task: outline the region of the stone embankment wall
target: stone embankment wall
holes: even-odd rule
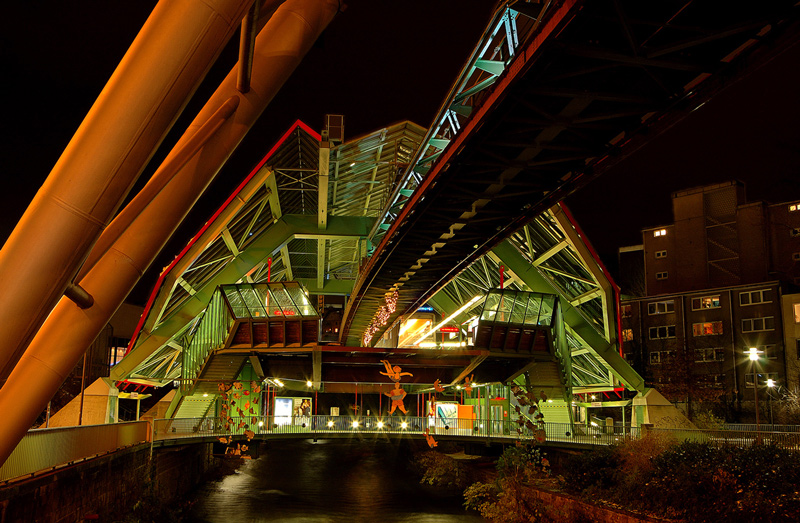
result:
[[[211,443],[154,449],[152,465],[149,461],[150,446],[144,445],[64,468],[26,480],[13,482],[0,488],[0,523],[34,522],[41,523],[67,523],[107,519],[111,515],[124,515],[142,495],[151,482],[155,482],[159,498],[166,500],[175,499],[188,493],[205,478],[206,474],[214,465]]]

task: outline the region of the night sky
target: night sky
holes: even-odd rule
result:
[[[345,135],[351,138],[405,119],[427,127],[490,17],[494,2],[473,0],[352,0],[343,14],[337,16],[250,133],[153,266],[164,267],[283,132],[298,118],[320,130],[326,113],[345,114]],[[751,75],[732,86],[676,126],[566,201],[604,260],[613,267],[617,247],[641,242],[640,229],[671,221],[671,191],[737,178],[746,182],[749,198],[777,202],[800,198],[800,99],[800,47],[799,43]],[[4,102],[0,160],[5,189],[0,194],[0,241],[4,242],[60,155],[155,4],[151,1],[111,2],[98,0],[48,1],[8,4],[0,21],[0,93]],[[141,186],[235,62],[238,42],[235,36],[140,179]],[[155,278],[151,273],[138,288],[130,301],[142,302]]]

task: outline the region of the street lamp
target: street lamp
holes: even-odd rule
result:
[[[774,425],[773,416],[772,406],[771,404],[772,390],[776,385],[775,380],[769,378],[767,380],[768,394],[768,398],[770,417],[770,425]],[[770,427],[770,431],[775,431],[774,427]]]
[[[755,401],[756,427],[756,441],[760,444],[760,432],[759,407],[758,400],[757,377],[757,371],[752,372],[753,376],[753,385]],[[751,370],[753,370],[753,363],[757,362],[760,359],[758,355],[759,351],[755,348],[750,348],[748,352],[751,363]]]

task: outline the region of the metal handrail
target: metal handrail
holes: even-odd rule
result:
[[[37,429],[30,430],[0,468],[0,482],[5,482],[16,478],[32,476],[80,461],[117,451],[121,449],[149,441],[150,430],[148,421],[139,421],[110,424]]]

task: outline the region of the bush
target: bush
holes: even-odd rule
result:
[[[617,482],[618,471],[620,463],[619,457],[613,448],[608,447],[570,456],[564,463],[562,476],[565,489],[575,492],[581,492],[591,489],[607,489],[613,487]]]
[[[528,481],[535,477],[547,476],[550,472],[548,461],[538,447],[526,444],[519,444],[513,447],[507,447],[498,460],[496,466],[498,473],[501,478],[507,477],[516,479],[520,481]]]
[[[415,455],[412,461],[412,466],[421,477],[420,483],[427,484],[438,487],[448,489],[456,489],[461,490],[471,483],[473,478],[469,471],[456,460],[444,454],[434,451],[426,451]]]

